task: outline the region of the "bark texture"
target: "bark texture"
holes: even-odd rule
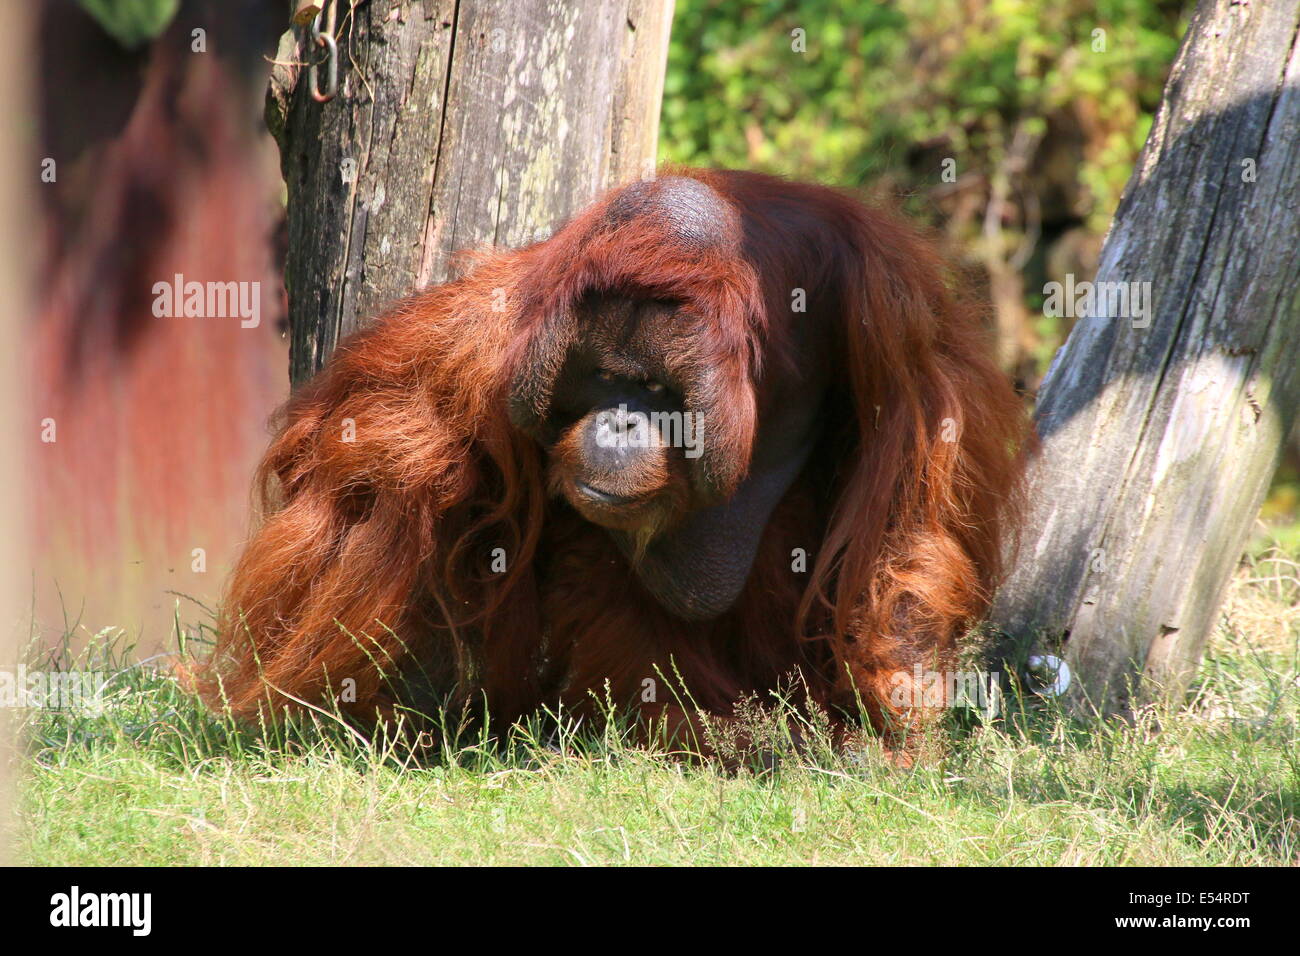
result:
[[[1074,702],[1121,713],[1156,693],[1181,693],[1193,675],[1300,404],[1300,162],[1300,0],[1205,0],[1194,15],[1168,81],[1162,105],[1105,243],[1097,283],[1148,283],[1154,305],[1145,317],[1113,296],[1099,295],[1098,317],[1080,318],[1043,384],[1036,416],[1043,448],[1032,473],[1030,517],[1014,572],[998,596],[993,620],[1022,645],[1061,647],[1075,672]]]
[[[508,4],[489,0],[367,0],[338,10],[339,95],[324,105],[311,98],[307,68],[293,65],[322,58],[304,27],[285,35],[268,93],[267,120],[279,143],[288,196],[289,235],[286,273],[291,331],[291,379],[298,384],[320,368],[340,338],[392,301],[420,287],[447,279],[454,271],[453,252],[486,245],[517,246],[543,237],[603,189],[653,170],[672,0],[513,0]]]

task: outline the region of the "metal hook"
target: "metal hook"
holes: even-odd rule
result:
[[[1073,679],[1071,670],[1065,660],[1051,654],[1031,655],[1026,662],[1025,671],[1033,692],[1043,697],[1059,697],[1069,689]]]
[[[311,35],[316,45],[325,47],[327,51],[325,60],[327,67],[327,84],[325,93],[319,91],[317,75],[318,63],[313,62],[309,69],[309,86],[313,99],[321,103],[329,102],[336,96],[338,88],[338,53],[335,38],[329,31],[323,32],[319,28],[323,11],[317,13],[311,25]]]

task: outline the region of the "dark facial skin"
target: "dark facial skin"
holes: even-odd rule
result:
[[[698,437],[679,430],[692,420],[685,416],[683,369],[667,345],[682,322],[673,304],[597,298],[582,307],[583,338],[570,352],[556,385],[547,430],[554,437],[551,449],[550,485],[590,521],[623,534],[632,551],[678,521],[690,507],[689,445]]]
[[[708,450],[682,414],[709,415],[708,408],[687,408],[682,396],[691,390],[689,360],[683,356],[682,339],[696,320],[671,303],[600,298],[583,305],[583,338],[570,352],[555,387],[550,414],[537,436],[549,451],[548,480],[552,492],[563,496],[584,518],[607,529],[649,591],[673,614],[687,620],[707,620],[722,614],[736,601],[746,581],[768,516],[805,464],[817,436],[816,415],[823,394],[818,380],[790,383],[774,401],[760,402],[760,418],[747,476],[725,501],[707,501],[691,477]],[[683,427],[674,429],[674,419],[647,419],[648,428],[630,424],[622,412],[670,414]]]
[[[710,316],[695,315],[679,303],[595,295],[579,307],[576,339],[568,345],[548,400],[541,403],[537,367],[527,368],[515,381],[510,401],[511,420],[547,448],[549,488],[563,497],[588,521],[607,529],[648,590],[668,611],[685,620],[710,620],[729,609],[742,591],[769,516],[807,461],[819,433],[818,415],[826,390],[828,357],[809,324],[793,319],[792,338],[801,368],[765,367],[763,381],[750,383],[759,417],[744,479],[722,496],[710,476],[735,470],[718,468],[719,449],[682,447],[681,436],[703,438],[701,431],[648,429],[648,441],[617,442],[628,426],[620,411],[710,416],[713,412],[700,397],[713,394],[708,378],[711,370],[698,364],[695,346],[709,334]],[[681,177],[663,177],[626,188],[607,211],[607,223],[622,228],[647,218],[683,246],[736,253],[745,229],[737,213],[705,184]]]

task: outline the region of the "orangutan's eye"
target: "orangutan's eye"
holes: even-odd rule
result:
[[[666,391],[666,387],[663,383],[656,381],[647,381],[644,386],[647,392],[658,395],[662,394]]]
[[[615,373],[606,369],[598,369],[596,375],[599,380],[606,383],[612,383],[616,377]]]

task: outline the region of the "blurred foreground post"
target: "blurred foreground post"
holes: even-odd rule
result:
[[[1202,0],[1172,70],[1156,120],[1107,237],[1095,286],[1062,290],[1058,303],[1081,317],[1042,385],[1036,421],[1044,446],[1032,472],[1030,515],[1017,564],[997,600],[992,620],[1021,645],[1063,648],[1076,677],[1073,703],[1120,714],[1157,695],[1182,693],[1195,670],[1300,404],[1300,46],[1300,0],[1247,4],[1226,0]]]
[[[18,713],[15,703],[18,667],[31,627],[29,596],[23,586],[31,572],[29,529],[27,523],[29,469],[36,450],[40,450],[40,420],[34,412],[28,375],[32,300],[30,235],[11,227],[0,251],[0,300],[6,304],[0,315],[0,335],[11,344],[0,358],[0,406],[9,412],[0,418],[0,451],[8,471],[0,497],[0,526],[7,532],[0,537],[0,671],[10,678],[9,699],[0,704],[0,866],[18,862],[9,842],[17,832],[11,816],[17,772],[21,764]],[[4,30],[0,32],[0,88],[6,90],[0,114],[0,217],[10,225],[34,222],[37,190],[41,188],[41,166],[31,139],[32,118],[36,113],[33,77],[35,40],[32,18],[24,5],[7,11]]]
[[[311,95],[308,70],[289,64],[322,61],[325,52],[302,26],[284,37],[268,94],[267,121],[278,141],[288,192],[289,238],[286,271],[292,336],[290,370],[295,385],[319,369],[341,336],[400,296],[450,277],[452,252],[483,245],[517,246],[542,237],[609,185],[652,173],[673,0],[597,0],[579,5],[561,0],[421,0],[400,3],[337,4],[338,93],[324,104]],[[317,87],[327,89],[329,68],[317,66]],[[327,33],[331,2],[320,22]]]

